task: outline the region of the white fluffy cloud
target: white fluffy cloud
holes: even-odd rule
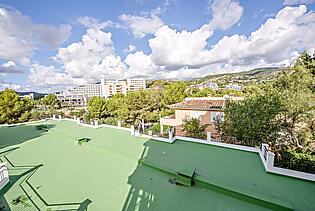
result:
[[[234,24],[238,23],[243,13],[243,8],[239,3],[238,1],[232,0],[209,0],[208,3],[208,9],[211,13],[212,14],[212,18],[210,22],[209,23],[209,27],[213,29],[220,29],[224,30],[228,29],[234,25]]]
[[[142,52],[144,51],[139,51],[132,54],[130,54],[126,57],[125,62],[128,66],[129,66],[128,71],[126,74],[127,77],[140,76],[148,77],[151,78],[155,77],[158,72],[160,69],[160,67],[155,64],[152,60],[151,55],[147,55]]]
[[[80,17],[77,19],[80,24],[88,28],[94,28],[103,29],[108,27],[121,28],[126,28],[121,25],[121,24],[111,21],[112,20],[101,21],[97,19],[90,17],[86,16],[82,16],[84,17]]]
[[[291,5],[306,4],[310,4],[314,2],[315,0],[284,0],[283,3],[285,5]]]
[[[125,64],[121,61],[120,57],[115,55],[111,37],[111,33],[105,32],[98,28],[89,28],[82,37],[81,41],[71,44],[64,48],[60,48],[54,58],[54,60],[60,63],[61,67],[58,68],[54,66],[45,66],[38,64],[33,64],[31,67],[31,72],[29,79],[34,83],[42,86],[57,85],[61,85],[82,84],[95,82],[99,80],[101,75],[106,75],[109,77],[119,77],[119,75],[123,75],[126,69]]]
[[[146,36],[148,34],[152,34],[156,32],[158,28],[159,28],[164,25],[164,23],[160,17],[167,9],[170,6],[171,2],[170,0],[165,0],[163,4],[154,9],[150,11],[143,12],[142,11],[140,15],[136,15],[124,14],[120,15],[119,18],[122,22],[121,28],[128,29],[126,30],[131,31],[135,38],[142,38]]]
[[[30,58],[36,49],[43,46],[50,48],[57,48],[62,43],[67,40],[71,33],[71,27],[68,25],[61,25],[57,27],[55,26],[41,24],[37,24],[33,23],[29,17],[22,14],[20,12],[5,8],[0,6],[0,57],[1,59],[18,61],[26,58]]]
[[[216,0],[217,1],[209,1],[208,6],[212,14],[212,18],[209,23],[205,24],[198,29],[191,32],[183,30],[184,31],[178,31],[166,25],[158,29],[154,35],[155,37],[149,40],[149,45],[152,51],[152,59],[156,64],[165,66],[169,69],[178,69],[184,66],[195,67],[200,67],[208,63],[209,52],[206,48],[208,39],[213,35],[215,29],[220,29],[225,30],[231,27],[239,21],[244,9],[239,4],[239,3],[233,0],[224,0],[220,1]]]
[[[16,63],[12,61],[8,61],[8,62],[1,64],[0,65],[0,73],[20,73],[23,71],[17,67]]]
[[[92,67],[100,63],[102,59],[114,53],[114,49],[113,44],[111,38],[111,33],[104,32],[101,30],[92,28],[87,30],[86,34],[83,36],[81,41],[77,43],[73,43],[68,46],[64,48],[60,48],[55,58],[59,62],[64,65],[65,71],[73,77],[91,77],[86,80],[99,76]]]
[[[207,58],[204,50],[207,44],[207,40],[213,35],[213,31],[208,30],[204,30],[204,28],[199,29],[192,32],[186,31],[184,30],[180,32],[165,25],[158,30],[154,35],[155,37],[149,40],[149,45],[152,51],[152,58],[154,62],[158,65],[163,66],[174,66],[175,68],[178,66],[186,66],[203,65],[203,63]]]
[[[30,78],[34,83],[42,85],[69,85],[89,83],[99,81],[101,75],[105,75],[109,78],[122,78],[138,76],[143,76],[149,78],[189,78],[202,76],[207,74],[249,70],[256,67],[289,65],[301,50],[307,50],[315,46],[315,42],[313,34],[315,30],[315,13],[307,10],[306,6],[286,7],[279,11],[274,17],[269,19],[256,30],[248,35],[235,34],[231,36],[225,36],[212,46],[208,47],[208,40],[217,29],[227,29],[239,21],[243,10],[236,1],[224,1],[230,4],[211,2],[210,7],[212,14],[210,21],[194,31],[178,31],[166,25],[162,26],[154,33],[154,37],[148,41],[152,52],[148,55],[141,51],[136,51],[135,47],[131,45],[127,49],[129,53],[123,62],[116,54],[111,37],[111,33],[103,31],[100,27],[94,27],[95,23],[91,20],[91,26],[83,36],[81,41],[73,43],[66,47],[59,49],[54,59],[60,63],[60,67],[50,66],[45,66],[37,64],[32,65]],[[222,8],[222,21],[217,21],[220,16],[216,8]],[[232,8],[237,8],[238,12],[233,11],[229,16],[228,11]]]
[[[18,91],[30,91],[30,87],[28,86],[23,86],[23,87],[19,84],[13,83],[6,81],[0,81],[0,91],[1,91],[7,88],[10,89],[12,89]]]
[[[74,84],[78,85],[86,83],[85,79],[83,78],[77,78],[69,77],[68,73],[63,72],[59,72],[54,66],[46,66],[35,63],[31,65],[30,70],[30,80],[37,85],[41,86],[60,85],[74,85]]]
[[[211,31],[204,30],[206,26],[205,25],[199,29],[192,32],[183,31],[179,32],[166,26],[161,27],[155,34],[155,37],[149,40],[149,44],[152,50],[152,59],[156,64],[166,66],[169,70],[174,69],[178,70],[184,67],[191,68],[199,68],[217,63],[228,64],[235,66],[248,65],[250,66],[256,63],[262,63],[271,65],[274,63],[288,63],[288,59],[295,54],[296,50],[307,49],[315,45],[314,33],[315,29],[315,13],[311,11],[307,13],[307,8],[303,5],[296,7],[285,7],[273,18],[268,19],[260,28],[253,32],[248,36],[235,34],[231,36],[225,36],[220,40],[210,49],[207,48],[207,40],[211,35]]]
[[[152,34],[160,27],[164,24],[163,22],[157,14],[154,13],[149,16],[135,16],[131,15],[123,14],[119,17],[120,19],[125,25],[133,34],[136,38],[142,38],[147,34]]]
[[[315,29],[315,12],[307,12],[307,8],[303,5],[298,7],[286,7],[283,9],[273,18],[268,19],[260,28],[250,34],[250,36],[238,35],[237,34],[229,37],[225,36],[209,51],[208,63],[229,63],[237,65],[245,65],[254,63],[259,60],[262,60],[268,63],[275,63],[290,58],[291,54],[295,52],[298,49],[307,49],[315,45],[314,33]]]
[[[136,51],[137,50],[136,46],[132,45],[129,45],[128,48],[124,49],[124,53],[131,53]]]

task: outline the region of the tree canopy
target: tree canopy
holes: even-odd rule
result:
[[[298,152],[304,152],[309,151],[311,142],[314,138],[314,131],[310,128],[314,119],[314,109],[311,104],[311,97],[314,96],[314,76],[312,73],[312,69],[308,68],[308,63],[305,58],[312,61],[314,57],[304,54],[302,54],[293,70],[284,73],[275,80],[252,89],[250,93],[243,102],[230,102],[225,109],[225,121],[218,124],[218,128],[224,140],[228,142],[235,142],[246,145],[253,146],[259,146],[262,142],[266,142],[270,144],[274,151],[279,151],[285,148],[290,148]]]
[[[183,129],[186,133],[186,136],[196,138],[205,139],[207,136],[205,130],[208,125],[206,124],[201,124],[200,120],[197,118],[185,118],[183,124]]]
[[[21,98],[14,90],[6,89],[5,90],[0,92],[0,124],[9,123],[17,123],[27,121],[30,119],[31,115],[31,111],[33,107],[33,101],[27,98]]]

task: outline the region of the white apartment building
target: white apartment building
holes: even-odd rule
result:
[[[143,79],[138,78],[134,78],[132,79],[127,79],[126,82],[127,80],[127,84],[129,87],[129,91],[136,91],[142,89],[146,89],[146,81]]]
[[[96,96],[100,97],[101,95],[101,85],[99,84],[85,84],[87,85],[82,85],[75,87],[72,88],[59,94],[57,94],[57,98],[62,104],[67,106],[68,107],[85,107],[87,106],[87,102],[91,97]]]
[[[82,94],[75,94],[67,92],[63,92],[59,94],[57,94],[57,97],[58,101],[62,103],[62,105],[63,105],[67,107],[84,108],[86,108],[87,104],[87,98]]]
[[[242,89],[242,87],[237,84],[233,84],[231,83],[227,85],[226,84],[225,89],[230,90],[241,91]]]
[[[77,95],[78,94],[84,95],[86,98],[90,98],[94,96],[96,96],[100,97],[101,95],[101,85],[99,84],[87,84],[85,85],[81,85],[68,90],[67,92],[71,94]]]
[[[206,82],[198,85],[194,87],[200,88],[199,89],[201,90],[206,88],[210,88],[216,90],[220,89],[219,88],[218,84],[214,82],[209,81],[211,82]]]
[[[126,94],[130,91],[136,91],[142,89],[146,89],[146,82],[144,79],[136,78],[124,80],[109,80],[107,79],[103,76],[101,79],[101,96],[105,97],[106,98],[110,97],[118,93]]]
[[[136,91],[142,89],[146,89],[146,81],[143,79],[138,79],[136,78],[124,80],[108,80],[102,76],[100,84],[89,84],[77,86],[72,88],[57,95],[57,99],[65,105],[69,107],[87,107],[87,102],[90,98],[95,96],[108,98],[118,93],[126,94],[130,91]]]

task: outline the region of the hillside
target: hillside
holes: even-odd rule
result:
[[[218,83],[218,85],[223,85],[231,83],[236,83],[240,85],[243,85],[255,82],[259,83],[272,80],[274,79],[281,73],[290,69],[286,68],[281,68],[268,67],[264,68],[259,68],[253,69],[249,71],[246,71],[234,73],[219,74],[215,75],[210,75],[192,80],[193,83],[198,84],[202,83],[211,82],[210,81]]]
[[[39,99],[45,96],[47,94],[35,92],[16,92],[21,96],[28,95],[32,93],[34,94],[34,99]]]

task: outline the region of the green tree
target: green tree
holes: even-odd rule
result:
[[[143,127],[144,122],[150,120],[150,112],[152,111],[152,107],[150,95],[150,91],[146,90],[139,90],[141,91],[133,92],[129,92],[126,96],[123,107],[120,111],[121,115],[126,122],[133,124],[142,124]]]
[[[189,137],[195,138],[204,139],[207,137],[205,130],[207,128],[208,124],[201,124],[200,120],[197,118],[185,118],[183,122],[183,130],[187,133],[185,134]]]
[[[43,104],[49,107],[53,107],[57,105],[58,104],[58,100],[56,95],[54,94],[48,94],[48,95],[43,98],[42,97],[43,103]]]
[[[230,142],[237,142],[241,144],[252,146],[257,146],[264,142],[269,142],[275,152],[290,148],[297,152],[305,152],[311,143],[312,136],[308,124],[314,120],[314,108],[310,105],[312,93],[311,87],[314,87],[314,77],[309,69],[302,65],[296,65],[294,70],[289,70],[281,75],[275,80],[265,84],[255,87],[243,102],[232,102],[228,104],[225,110],[225,121],[217,124],[223,140]]]
[[[13,123],[24,122],[29,120],[31,116],[31,111],[33,108],[33,104],[32,100],[25,98],[20,98],[18,94],[13,90],[8,89],[4,89],[6,90],[0,92],[0,124],[9,123]]]
[[[187,85],[185,82],[179,81],[174,81],[165,86],[163,92],[163,103],[166,105],[168,105],[176,103],[183,101],[183,100],[187,95],[186,93]]]
[[[210,88],[199,89],[197,88],[192,88],[194,89],[189,89],[189,97],[204,97],[213,96],[217,96],[217,94],[215,90]]]
[[[110,114],[107,107],[109,101],[104,98],[98,97],[92,97],[88,102],[88,111],[91,118],[95,118],[99,119],[106,118],[110,116]]]
[[[217,92],[217,96],[231,95],[232,96],[244,96],[244,93],[241,91],[231,90],[221,89],[223,90],[218,90]]]
[[[49,94],[47,95],[43,98],[39,100],[39,105],[45,106],[44,107],[45,109],[49,109],[49,113],[52,114],[55,112],[55,108],[56,108],[60,107],[59,102],[56,95],[54,94]]]
[[[307,69],[311,72],[311,74],[315,75],[315,51],[313,55],[313,56],[307,53],[308,52],[303,52],[300,57],[299,57],[297,61],[296,66],[302,66]]]
[[[108,100],[107,108],[110,116],[116,118],[118,120],[123,120],[123,117],[121,115],[125,105],[125,95],[119,93],[110,98]]]
[[[279,124],[276,120],[277,115],[279,115],[282,107],[282,103],[278,95],[272,95],[259,94],[247,97],[244,101],[233,101],[229,102],[224,112],[225,113],[224,122],[220,122],[219,119],[217,123],[217,128],[223,140],[228,143],[239,144],[250,146],[259,146],[263,142],[270,142],[276,140],[279,136],[280,129]]]

